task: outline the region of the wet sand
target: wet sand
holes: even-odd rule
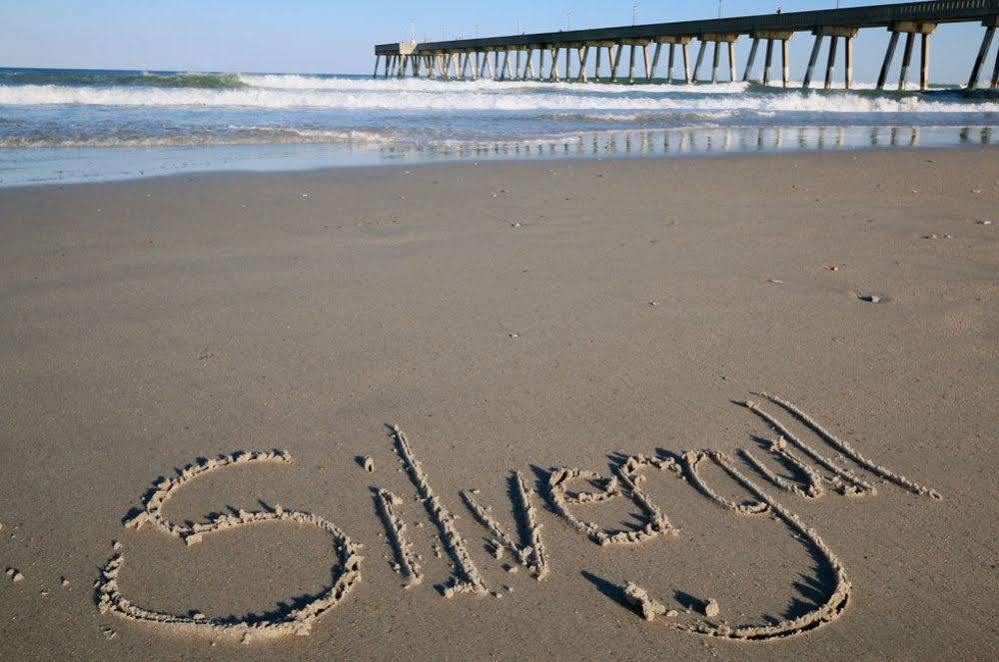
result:
[[[1,190],[0,572],[0,642],[0,658],[411,659],[992,659],[997,648],[997,397],[999,393],[999,153],[989,148],[686,159],[464,164],[280,174],[217,174],[73,186]],[[202,461],[241,450],[288,452],[234,464]],[[212,470],[176,478],[178,469],[197,462]],[[141,622],[153,611],[176,622]],[[781,630],[790,638],[745,634]]]

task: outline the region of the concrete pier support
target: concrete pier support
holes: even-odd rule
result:
[[[669,44],[668,65],[667,80],[671,85],[674,81],[674,76],[675,56],[676,46],[681,46],[683,50],[684,70],[684,82],[690,83],[691,81],[689,58],[689,45],[694,37],[686,36],[669,36],[655,39],[659,45],[665,44]],[[659,59],[656,59],[653,65],[653,72],[655,70]]]
[[[635,72],[636,50],[636,45],[632,44],[630,48],[629,67],[629,84],[633,84],[635,81]]]
[[[782,63],[783,71],[782,80],[786,88],[789,78],[789,60],[788,43],[795,33],[785,30],[759,30],[751,34],[754,40],[754,49],[760,39],[767,39],[763,78],[763,84],[769,86],[773,61],[774,41],[782,41]],[[755,57],[755,53],[751,52],[750,62],[747,63],[746,80],[751,76],[752,61]]]
[[[659,41],[656,45],[651,66],[651,70],[647,78],[647,83],[652,83],[660,61],[661,53],[663,44]]]
[[[376,54],[376,58],[374,68],[373,78],[377,78],[379,66],[380,65],[381,57],[380,55]]]
[[[549,79],[553,82],[558,82],[560,79],[558,71],[559,53],[560,49],[556,48],[552,48],[550,52],[551,56],[551,70]]]
[[[915,33],[910,32],[906,34],[906,40],[903,55],[902,66],[900,74],[898,90],[903,92],[906,88],[911,61],[915,37]]]
[[[921,36],[920,65],[920,91],[926,91],[929,86],[929,42],[930,34],[924,33]]]
[[[752,43],[746,66],[742,80],[747,83],[750,79],[752,69],[754,65],[758,50],[760,38],[754,36]]]
[[[579,51],[579,69],[578,82],[587,83],[588,79],[587,64],[591,47],[589,46],[583,46]]]
[[[833,82],[833,77],[835,66],[835,62],[839,36],[831,35],[830,40],[824,87],[826,89],[831,89]]]
[[[877,90],[883,90],[884,88],[897,46],[899,35],[900,33],[892,29],[891,35],[882,66],[878,77],[877,86]]]
[[[690,41],[682,43],[682,49],[685,84],[691,84],[693,80],[690,63],[690,55],[689,51]]]
[[[711,82],[714,83],[718,81],[718,72],[720,65],[722,43],[728,43],[729,57],[730,80],[734,80],[734,42],[738,40],[740,34],[734,33],[706,33],[698,36],[701,43],[697,62],[695,66],[694,79],[699,80],[699,75],[700,69],[706,50],[708,43],[713,44],[713,50]]]
[[[773,53],[773,39],[767,39],[765,59],[763,75],[763,85],[768,86],[770,82],[770,74],[772,65]]]
[[[818,58],[824,37],[821,33],[815,34],[815,38],[803,82],[803,89],[808,89],[810,85]]]
[[[651,83],[652,77],[652,69],[650,59],[649,45],[645,43],[642,47],[645,73],[647,81]]]
[[[999,15],[983,23],[986,29],[981,45],[974,63],[967,87],[972,90],[977,88],[981,69],[988,54],[997,28],[999,25]],[[997,62],[999,62],[999,54],[997,54]]]
[[[694,82],[699,81],[699,75],[701,66],[704,58],[707,42],[702,40],[700,44],[696,61],[693,72],[693,78]]]
[[[782,49],[782,83],[784,88],[788,88],[790,83],[790,60],[789,43],[790,39],[781,39]]]
[[[853,75],[853,46],[854,38],[849,36],[844,37],[845,43],[844,55],[845,61],[845,77],[844,81],[846,90],[852,89]]]
[[[899,91],[904,91],[907,84],[916,34],[921,36],[920,90],[928,89],[929,82],[929,44],[928,37],[936,31],[938,24],[932,23],[906,22],[896,22],[891,28],[895,32],[907,34],[903,54],[902,69],[899,82]]]
[[[734,83],[736,79],[736,69],[735,46],[733,41],[727,42],[727,47],[729,70],[729,80]]]
[[[619,68],[622,55],[624,48],[624,43],[622,42],[615,47],[612,57],[611,82],[617,82],[618,78],[617,74]]]
[[[713,54],[712,69],[711,82],[716,84],[718,76],[718,71],[720,64],[720,53],[721,43],[716,40],[713,44]]]

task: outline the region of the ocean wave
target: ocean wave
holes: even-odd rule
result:
[[[678,122],[696,122],[708,120],[718,120],[734,118],[739,112],[734,110],[725,110],[721,111],[709,111],[694,113],[675,112],[643,113],[570,112],[556,113],[540,117],[539,119],[580,122],[620,122],[625,123],[654,122],[669,120],[672,125]]]
[[[173,147],[196,146],[224,146],[286,144],[332,144],[366,146],[390,145],[398,140],[395,133],[353,130],[342,131],[275,127],[230,127],[227,131],[220,133],[191,133],[180,135],[142,136],[64,136],[60,137],[28,136],[0,137],[0,148],[57,148]]]
[[[249,86],[237,74],[227,73],[175,72],[111,72],[89,71],[33,70],[0,70],[0,85],[13,86],[45,86],[79,88],[84,87],[116,87],[215,89],[237,89]]]
[[[842,92],[823,93],[794,91],[760,94],[671,96],[664,94],[637,94],[633,96],[569,93],[564,88],[544,94],[519,94],[514,91],[457,93],[439,88],[436,93],[413,92],[401,87],[388,92],[316,90],[275,90],[251,87],[235,89],[131,88],[106,87],[100,88],[44,85],[0,86],[0,105],[72,105],[235,108],[311,108],[353,110],[512,111],[669,111],[690,112],[723,111],[844,113],[999,113],[999,103],[978,99],[973,101],[939,100],[916,96],[883,96]]]
[[[502,93],[523,92],[541,93],[552,91],[586,94],[632,94],[644,92],[690,92],[693,88],[684,85],[659,83],[639,83],[627,85],[595,82],[577,86],[568,86],[564,83],[541,81],[497,81],[481,78],[477,80],[453,81],[406,78],[387,78],[314,76],[291,74],[240,74],[239,78],[246,86],[277,90],[326,90],[341,91],[390,92],[399,91],[437,93],[492,92]],[[753,83],[728,82],[711,84],[698,84],[697,89],[698,94],[743,94]]]

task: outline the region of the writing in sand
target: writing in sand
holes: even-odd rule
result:
[[[802,615],[760,623],[731,624],[723,618],[724,608],[711,598],[697,612],[668,609],[644,587],[628,582],[620,593],[637,614],[650,621],[658,618],[676,631],[746,642],[775,640],[804,634],[833,622],[843,614],[851,598],[851,584],[841,561],[817,533],[761,486],[765,482],[771,490],[804,499],[818,499],[831,492],[854,498],[877,494],[875,481],[937,500],[940,494],[864,457],[790,401],[771,394],[759,394],[760,402],[748,401],[741,404],[773,431],[765,452],[787,472],[783,476],[747,449],[732,454],[715,450],[660,452],[654,457],[635,455],[616,462],[608,476],[585,469],[556,467],[532,482],[515,470],[510,477],[512,507],[517,519],[515,529],[505,528],[476,497],[478,490],[461,491],[460,499],[490,536],[493,555],[498,559],[509,553],[508,571],[521,566],[540,582],[552,571],[539,520],[539,500],[570,527],[600,546],[640,546],[658,537],[679,535],[663,510],[641,489],[649,474],[658,473],[677,478],[720,507],[746,517],[776,520],[822,564],[831,581],[824,598]],[[96,584],[100,611],[174,632],[237,638],[245,643],[294,635],[308,635],[324,615],[345,602],[362,577],[361,546],[330,520],[315,514],[278,507],[226,513],[200,523],[177,523],[164,516],[163,507],[182,487],[205,474],[247,463],[292,463],[292,457],[285,451],[242,452],[190,464],[171,478],[161,478],[146,497],[142,508],[126,520],[125,527],[147,527],[194,545],[206,536],[233,528],[271,524],[310,525],[331,536],[337,557],[331,585],[307,602],[287,611],[258,619],[210,618],[196,612],[185,615],[158,612],[132,603],[121,591],[117,578],[127,559],[121,543],[117,543]],[[389,427],[391,442],[450,559],[452,576],[438,589],[444,597],[501,595],[486,584],[446,502],[432,489],[431,479],[405,433],[395,425]],[[375,508],[385,527],[387,540],[395,557],[394,569],[404,578],[406,589],[422,584],[421,556],[415,553],[402,514],[405,500],[378,486],[372,490]],[[638,526],[609,531],[578,514],[585,506],[617,499],[629,500],[645,520]],[[724,477],[752,497],[739,502],[726,498],[701,469],[712,463]],[[822,444],[816,446],[792,432],[772,411],[791,417]],[[362,464],[367,471],[374,471],[374,461],[367,457]],[[588,485],[588,491],[572,491],[573,485]]]

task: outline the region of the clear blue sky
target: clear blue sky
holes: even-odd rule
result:
[[[407,39],[414,21],[418,39],[475,35],[511,34],[519,22],[523,31],[534,32],[566,28],[570,11],[574,29],[632,23],[632,0],[504,0],[500,2],[417,0],[0,0],[0,66],[183,70],[359,73],[371,70],[373,44]],[[984,29],[977,27],[943,26],[935,41],[932,55],[934,80],[956,81],[965,80]],[[716,0],[647,0],[638,2],[640,23],[703,18],[717,14]],[[780,4],[786,12],[835,6],[835,0],[723,0],[723,14],[729,16],[772,12]],[[875,77],[887,38],[885,31],[863,31],[857,43],[858,80]],[[793,76],[798,77],[811,39],[801,34],[792,43]],[[876,0],[842,0],[843,7],[877,4]],[[743,39],[739,57],[744,57],[746,47]]]

